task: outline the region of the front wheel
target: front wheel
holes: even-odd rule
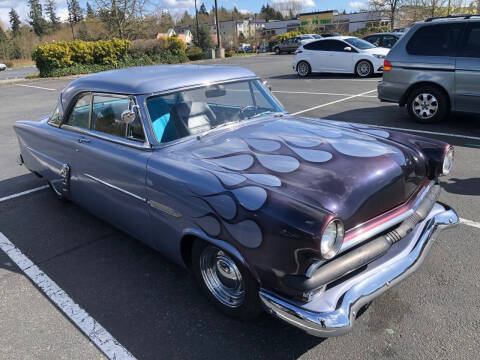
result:
[[[414,89],[409,96],[407,102],[407,107],[409,115],[415,121],[422,123],[432,123],[439,122],[445,119],[448,114],[449,110],[448,100],[445,94],[437,88],[432,86],[424,86]]]
[[[277,48],[275,48],[275,51],[276,55],[280,55],[280,50],[277,46]]]
[[[373,68],[372,64],[368,61],[367,60],[363,60],[359,62],[358,62],[356,66],[355,71],[356,75],[362,78],[366,78],[372,76],[373,74]]]
[[[203,292],[218,309],[230,317],[242,320],[249,320],[257,317],[262,311],[260,300],[258,294],[258,285],[247,269],[229,254],[225,251],[213,245],[198,239],[194,242],[192,250],[192,267],[194,275]]]
[[[309,76],[311,72],[311,68],[309,64],[305,61],[302,61],[298,63],[297,68],[297,72],[300,77],[305,77]]]

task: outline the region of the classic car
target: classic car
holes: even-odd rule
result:
[[[217,308],[234,318],[253,319],[264,310],[311,334],[322,337],[340,335],[350,330],[357,316],[373,299],[411,274],[423,261],[437,233],[459,222],[455,211],[438,201],[440,189],[439,177],[449,173],[453,162],[453,148],[445,142],[359,124],[290,116],[260,78],[247,69],[227,66],[165,65],[117,70],[84,76],[71,82],[61,93],[56,108],[49,117],[39,121],[19,121],[14,126],[20,145],[19,163],[47,181],[58,198],[75,203],[162,253],[168,258],[191,269],[201,289]]]

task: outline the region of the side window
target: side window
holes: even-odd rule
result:
[[[133,122],[129,124],[124,123],[121,116],[124,111],[129,109],[130,103],[131,102],[130,98],[105,95],[93,95],[92,114],[92,130],[103,133],[131,140],[142,141],[145,139],[140,119],[138,113]]]
[[[382,39],[382,45],[380,46],[387,48],[392,48],[398,40],[395,36],[391,35],[384,35]]]
[[[476,58],[480,58],[480,23],[472,23],[467,29],[466,35],[464,38],[465,40],[462,48],[458,56],[465,57]]]
[[[344,52],[345,47],[351,47],[350,45],[345,43],[341,41],[335,40],[331,40],[330,43],[330,51],[340,52]]]
[[[90,106],[91,94],[89,93],[81,96],[77,101],[75,105],[70,114],[67,124],[73,126],[81,128],[88,129],[89,128]]]
[[[307,43],[308,44],[304,45],[304,48],[308,50],[321,51],[328,51],[329,49],[329,43],[332,41],[328,40],[320,40],[322,41],[318,41]]]
[[[407,45],[407,52],[412,55],[431,56],[456,56],[457,45],[459,40],[459,38],[464,26],[462,23],[454,23],[452,24],[442,24],[425,26],[418,29],[412,37]]]
[[[48,121],[48,123],[54,126],[60,126],[62,120],[61,111],[61,104],[59,103],[54,110],[51,115]]]
[[[375,36],[370,36],[364,39],[367,41],[378,47],[379,45],[380,47],[380,36],[379,36],[373,35]]]

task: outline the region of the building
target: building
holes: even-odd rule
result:
[[[332,9],[327,11],[313,12],[306,13],[302,13],[298,14],[299,19],[301,27],[313,31],[326,31],[331,30],[334,26],[334,16],[338,13]]]
[[[300,30],[300,19],[291,19],[289,20],[272,20],[265,22],[262,31],[262,35],[266,37],[282,34],[292,31]]]
[[[248,19],[224,21],[219,21],[219,32],[222,44],[225,47],[231,47],[248,39],[254,39],[263,31],[266,21],[263,19]],[[216,38],[216,23],[208,25],[211,33]]]
[[[183,27],[182,29],[178,28],[176,30],[172,28],[168,29],[167,33],[158,33],[156,37],[158,39],[162,38],[166,38],[175,36],[183,41],[187,44],[191,44],[193,40],[193,36],[191,31],[189,27]]]
[[[333,27],[338,31],[350,32],[355,32],[364,28],[375,27],[386,27],[390,26],[391,21],[388,15],[380,11],[365,11],[361,12],[346,14],[335,14],[333,18]]]

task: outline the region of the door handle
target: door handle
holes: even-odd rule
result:
[[[80,138],[76,141],[78,141],[78,143],[90,143],[90,140],[85,138]]]

